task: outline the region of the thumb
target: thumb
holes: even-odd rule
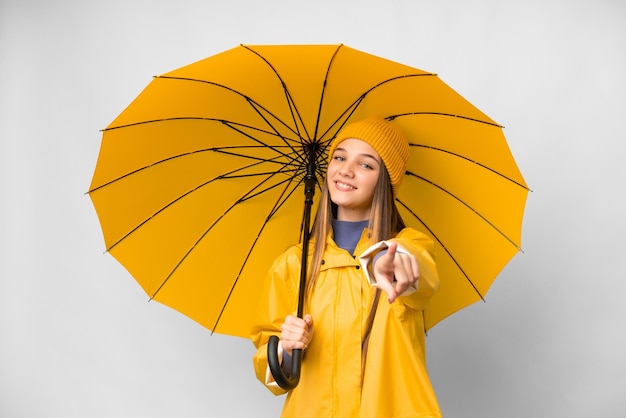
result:
[[[304,314],[303,320],[304,320],[306,324],[308,329],[311,329],[313,326],[313,320],[311,315],[310,314],[306,314],[305,316]]]

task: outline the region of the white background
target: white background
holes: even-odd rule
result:
[[[621,1],[385,0],[270,0],[172,1],[0,0],[0,418],[169,417],[276,417],[284,399],[274,397],[254,379],[251,361],[254,346],[247,340],[215,335],[167,307],[149,302],[139,286],[113,258],[106,254],[97,219],[87,192],[104,129],[155,76],[241,44],[340,43],[435,73],[503,126],[508,142],[533,193],[529,196],[523,231],[523,253],[518,254],[497,279],[485,302],[476,304],[434,328],[427,339],[430,374],[446,418],[621,417],[626,408],[625,268],[625,187],[626,3]]]

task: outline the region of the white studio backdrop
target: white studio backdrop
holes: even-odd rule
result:
[[[434,73],[503,126],[509,144],[530,187],[521,252],[502,272],[486,299],[438,325],[427,336],[429,371],[446,418],[620,417],[626,407],[626,365],[623,354],[626,344],[621,322],[626,315],[623,265],[625,221],[625,137],[623,125],[626,89],[626,4],[620,1],[423,1],[419,0],[303,1],[154,1],[2,0],[0,4],[0,418],[200,417],[279,416],[283,399],[272,396],[253,376],[251,357],[254,351],[251,341],[213,334],[167,307],[151,302],[127,272],[107,253],[87,191],[99,149],[101,132],[155,76],[241,44],[340,43]]]

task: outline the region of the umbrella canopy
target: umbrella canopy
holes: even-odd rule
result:
[[[442,319],[484,297],[497,274],[520,248],[522,218],[528,189],[508,147],[501,127],[433,74],[340,45],[247,46],[243,45],[154,78],[140,95],[104,130],[99,156],[89,192],[101,224],[107,250],[131,273],[149,297],[173,308],[217,333],[248,337],[261,284],[272,261],[291,244],[301,240],[305,208],[304,181],[308,169],[314,171],[313,184],[319,189],[327,166],[326,147],[344,124],[370,116],[379,116],[396,122],[409,136],[411,151],[406,175],[396,200],[405,223],[432,236],[437,248],[436,258],[441,280],[440,290],[425,311],[426,327],[430,328]]]

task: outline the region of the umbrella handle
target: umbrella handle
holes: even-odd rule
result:
[[[302,350],[300,349],[294,349],[292,352],[292,358],[290,374],[287,377],[282,368],[278,355],[278,346],[279,338],[273,335],[269,337],[268,346],[268,361],[271,373],[276,383],[282,388],[286,390],[290,390],[294,388],[298,385],[300,377]]]

